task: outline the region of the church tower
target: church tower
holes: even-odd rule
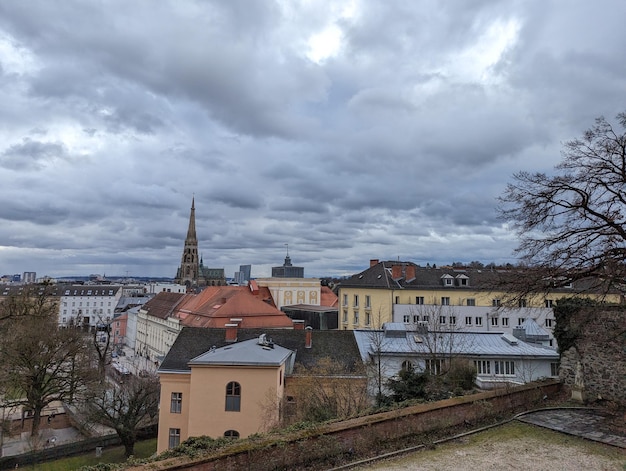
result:
[[[193,197],[187,234],[184,245],[184,249],[181,259],[181,264],[178,270],[175,282],[179,284],[183,284],[188,287],[198,285],[199,272],[198,243],[196,234],[195,217],[195,197]]]

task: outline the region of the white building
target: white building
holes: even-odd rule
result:
[[[497,306],[488,307],[421,304],[393,304],[393,323],[404,323],[409,331],[424,323],[431,325],[438,324],[438,329],[457,330],[465,332],[496,332],[513,334],[515,328],[523,325],[525,321],[532,320],[549,335],[548,346],[557,346],[553,334],[555,323],[553,309],[549,307],[538,308],[534,307],[524,307],[512,308]]]
[[[105,285],[73,285],[71,286],[59,287],[60,302],[59,313],[59,324],[63,326],[76,325],[93,328],[100,324],[107,324],[113,319],[116,306],[122,296],[123,291],[121,286]]]
[[[490,389],[500,384],[522,384],[544,378],[558,377],[558,367],[559,355],[554,348],[524,342],[510,334],[498,332],[481,332],[408,331],[403,323],[385,323],[382,330],[355,330],[354,333],[362,359],[367,364],[380,364],[384,382],[395,375],[402,369],[413,368],[419,371],[440,371],[451,358],[462,358],[472,362],[477,370],[476,385],[483,389]]]

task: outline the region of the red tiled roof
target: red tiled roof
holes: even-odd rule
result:
[[[184,297],[192,295],[189,295],[181,293],[159,292],[156,296],[144,304],[141,309],[147,312],[151,316],[163,319],[165,319],[171,315],[174,309],[181,301]]]
[[[174,315],[181,319],[181,325],[197,327],[223,327],[234,318],[242,319],[239,326],[243,328],[257,328],[261,327],[276,328],[293,328],[293,323],[290,318],[275,307],[254,295],[248,287],[232,286],[218,286],[214,287],[208,287],[198,294],[184,300],[177,308]]]
[[[338,307],[338,298],[336,294],[327,286],[321,286],[321,293],[320,298],[321,296],[320,304],[321,306],[334,307]]]

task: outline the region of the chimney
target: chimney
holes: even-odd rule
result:
[[[392,268],[392,277],[394,280],[401,279],[402,277],[402,266],[400,265],[393,265]]]
[[[293,325],[294,330],[304,330],[305,328],[305,321],[303,320],[292,319]]]
[[[225,341],[228,342],[237,342],[238,324],[236,323],[229,323],[224,325],[226,330],[225,335]]]
[[[370,259],[370,268],[378,264],[379,262],[379,260],[377,259]]]
[[[416,268],[414,265],[410,265],[410,264],[406,266],[406,280],[408,281],[412,280],[416,278]]]
[[[312,327],[308,325],[305,329],[305,348],[309,349],[312,348]]]

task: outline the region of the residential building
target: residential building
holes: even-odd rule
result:
[[[269,292],[260,290],[252,282],[250,287],[228,286],[210,286],[197,294],[159,293],[139,310],[137,321],[137,336],[135,352],[154,362],[160,362],[173,344],[183,326],[209,328],[221,328],[232,325],[244,328],[276,328],[293,329],[293,321],[270,303],[266,302]]]
[[[519,307],[504,306],[502,301],[509,295],[494,288],[494,282],[502,273],[493,270],[446,267],[439,268],[421,267],[411,262],[371,260],[369,268],[341,282],[339,289],[339,324],[341,329],[379,329],[385,322],[401,322],[410,327],[425,322],[451,323],[450,327],[475,332],[490,331],[512,333],[512,329],[531,318],[552,335],[554,325],[553,304],[561,298],[570,297],[579,292],[577,284],[552,289],[548,293],[519,300]],[[602,294],[605,302],[620,302],[619,293]],[[508,271],[507,276],[514,276],[514,272]],[[592,292],[584,295],[592,298]]]
[[[178,444],[190,437],[205,435],[215,438],[223,436],[244,438],[251,434],[264,431],[279,421],[282,401],[288,406],[298,402],[294,387],[302,377],[323,359],[331,359],[337,368],[336,376],[347,383],[352,382],[362,390],[366,383],[366,376],[352,332],[272,329],[240,329],[232,326],[224,329],[184,328],[158,370],[161,387],[157,452],[161,452]]]
[[[175,283],[185,285],[189,291],[195,287],[212,286],[220,286],[227,285],[223,268],[210,268],[204,266],[202,258],[199,254],[198,249],[198,241],[196,233],[195,214],[195,198],[192,198],[192,203],[187,234],[184,245],[183,253],[181,257],[181,263],[176,273]]]
[[[21,282],[25,284],[29,284],[37,282],[36,281],[36,272],[23,272]]]
[[[420,371],[430,371],[434,374],[439,374],[453,359],[466,360],[474,365],[477,371],[476,385],[483,389],[490,389],[505,384],[522,384],[544,378],[558,377],[558,369],[559,355],[555,349],[525,342],[510,334],[491,332],[452,332],[420,330],[410,332],[403,323],[385,323],[381,330],[354,330],[362,361],[367,364],[375,365],[373,369],[382,372],[383,378],[370,377],[370,390],[375,393],[376,389],[375,379],[384,383],[403,369],[411,368]]]
[[[188,288],[183,284],[169,283],[163,283],[151,282],[146,285],[145,289],[146,293],[151,294],[155,294],[161,292],[186,293]]]
[[[122,296],[123,290],[122,286],[106,285],[58,285],[58,293],[60,294],[59,319],[59,325],[64,326],[78,325],[91,330],[102,324],[109,324],[114,317],[115,309]]]

